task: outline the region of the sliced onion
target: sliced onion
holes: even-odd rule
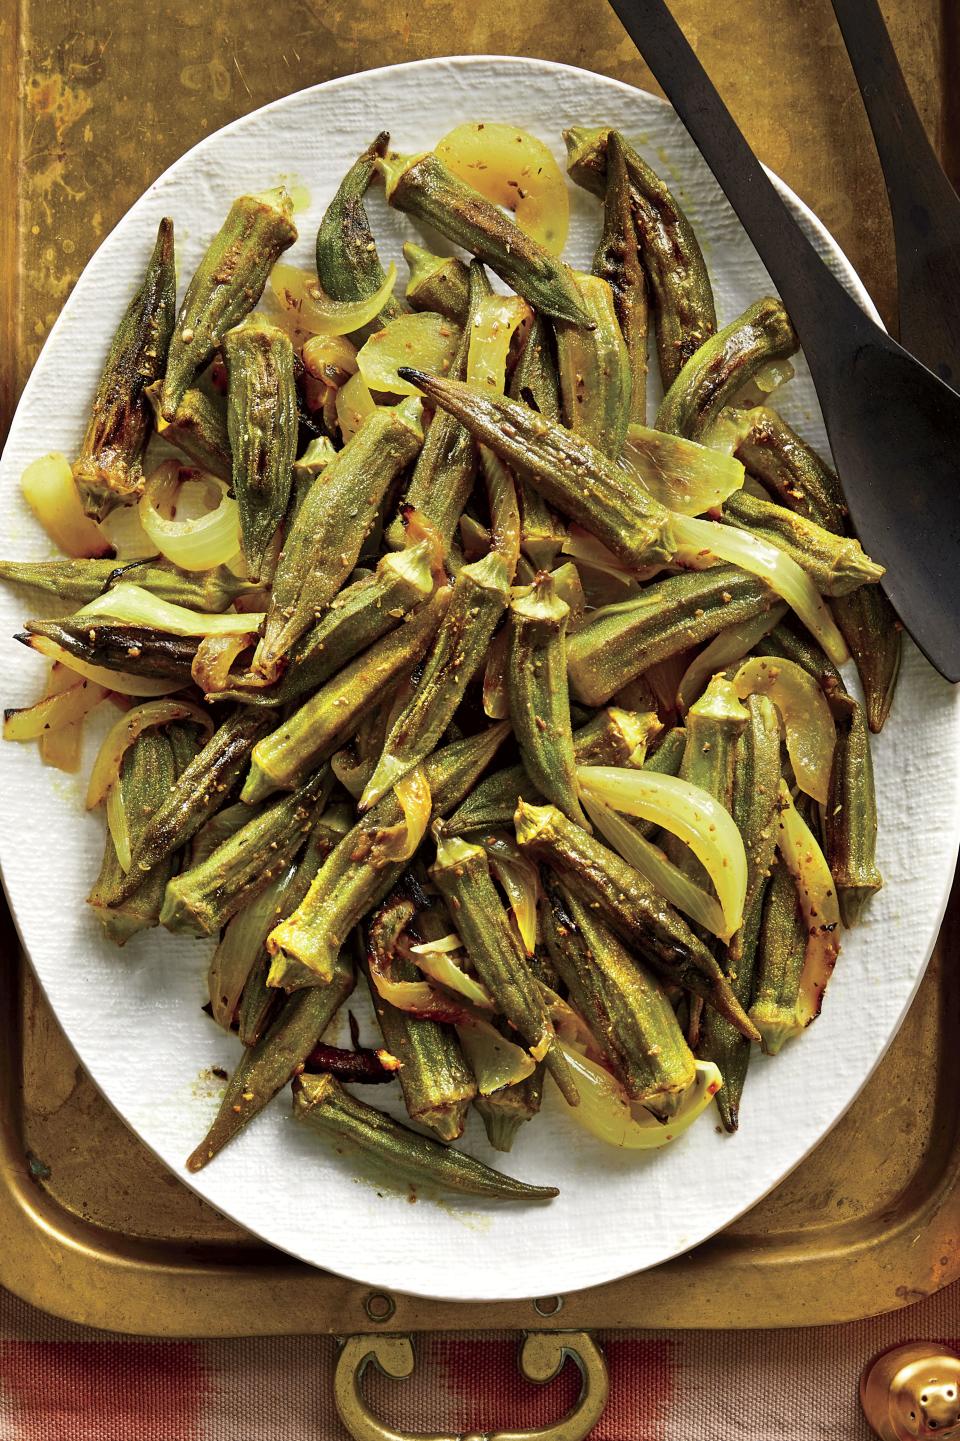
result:
[[[583,1018],[569,1003],[542,981],[538,981],[538,988],[544,1000],[548,1014],[556,1034],[564,1043],[600,1062],[604,1053]]]
[[[110,554],[112,544],[96,523],[84,513],[69,461],[63,454],[54,452],[40,457],[27,466],[21,477],[21,487],[24,498],[50,538],[65,554],[75,557],[101,557]]]
[[[282,306],[294,313],[299,328],[324,336],[343,336],[360,329],[373,321],[391,297],[396,281],[397,271],[393,261],[389,264],[383,284],[370,296],[362,300],[341,302],[333,299],[322,288],[316,275],[284,262],[276,262],[271,272],[270,284],[274,294]]]
[[[380,829],[377,838],[377,852],[378,862],[390,862],[407,860],[415,853],[429,824],[432,807],[431,789],[423,766],[418,766],[402,776],[394,785],[394,791],[403,813],[403,820],[397,825]]]
[[[766,694],[775,705],[783,722],[787,749],[798,786],[822,805],[826,805],[836,739],[836,728],[828,702],[818,682],[794,661],[773,657],[756,657],[744,662],[732,682],[741,700],[752,694]]]
[[[119,564],[126,564],[133,561],[150,559],[158,555],[158,547],[143,529],[138,505],[119,505],[108,513],[99,526],[115,552]]]
[[[766,613],[741,622],[722,631],[694,657],[683,674],[678,686],[676,696],[677,704],[682,714],[698,699],[714,674],[721,672],[742,659],[780,622],[787,610],[786,605],[778,605]]]
[[[446,950],[434,949],[439,943],[427,943],[421,946],[409,946],[409,953],[421,971],[432,981],[482,1010],[491,1011],[496,1009],[492,997],[481,983],[462,969],[454,954]],[[442,938],[444,943],[452,940],[455,944],[455,950],[462,950],[462,941],[458,935]]]
[[[124,873],[129,871],[131,863],[131,840],[128,821],[120,786],[112,785],[107,796],[106,814],[109,832],[115,849],[117,861]]]
[[[747,860],[740,831],[724,806],[706,791],[680,778],[647,771],[610,767],[579,766],[577,775],[581,790],[616,810],[653,822],[685,842],[706,870],[713,884],[723,912],[725,934],[731,937],[741,924],[747,880]]]
[[[205,636],[198,647],[191,666],[191,674],[194,682],[205,695],[214,695],[226,689],[232,682],[231,669],[237,657],[257,640],[257,633],[252,631],[229,635]]]
[[[400,981],[394,978],[391,965],[381,954],[371,949],[368,953],[369,977],[378,994],[395,1007],[418,1017],[450,1023],[460,1023],[468,1014],[466,1007],[452,997],[440,991],[425,980],[415,981]]]
[[[551,572],[557,596],[568,605],[570,612],[567,624],[567,634],[571,634],[582,623],[586,608],[586,601],[583,585],[578,568],[571,560],[560,565]]]
[[[43,764],[71,774],[79,770],[82,757],[83,717],[43,733],[39,739],[39,751]],[[59,694],[77,684],[77,675],[61,665],[55,664],[51,667],[44,698]]]
[[[744,466],[730,455],[685,438],[663,433],[639,424],[630,424],[621,462],[641,483],[646,490],[664,505],[682,515],[695,516],[718,506],[744,485]]]
[[[314,335],[304,344],[301,351],[301,358],[307,374],[337,389],[350,376],[357,373],[356,347],[343,336]]]
[[[611,577],[627,588],[631,586],[639,579],[640,572],[627,566],[597,538],[575,523],[571,523],[561,546],[562,553],[571,557],[578,562]]]
[[[833,663],[840,666],[850,658],[847,646],[826,605],[809,577],[797,563],[782,550],[744,531],[716,523],[677,515],[672,519],[672,526],[677,546],[675,560],[694,569],[705,569],[719,561],[731,563],[765,580],[771,587],[794,611],[818,641]]]
[[[197,706],[186,701],[156,700],[133,708],[120,717],[109,730],[102,743],[90,774],[85,804],[89,810],[100,804],[119,777],[124,754],[144,730],[152,726],[165,725],[178,720],[188,720],[200,726],[207,737],[213,733],[213,723],[209,716]]]
[[[659,712],[665,715],[677,709],[679,685],[686,668],[688,652],[680,652],[674,655],[668,656],[648,667],[643,676],[654,696]]]
[[[483,837],[482,846],[488,856],[490,864],[508,899],[521,940],[528,955],[534,955],[537,941],[537,906],[540,893],[539,877],[536,867],[518,851],[516,845],[506,836],[491,835]]]
[[[220,613],[199,612],[161,598],[145,588],[129,582],[121,582],[102,594],[75,613],[74,620],[105,616],[116,621],[186,637],[201,636],[236,636],[256,631],[262,623],[265,614],[256,612],[239,613],[231,611]]]
[[[138,507],[142,527],[159,552],[181,568],[190,571],[199,571],[230,563],[241,550],[238,503],[229,496],[226,482],[207,473],[183,466],[172,460],[159,465],[147,479]]]
[[[453,173],[487,199],[512,211],[519,228],[554,255],[560,255],[566,243],[569,224],[569,198],[565,178],[550,149],[527,131],[499,122],[467,122],[456,127],[438,143],[434,152]]]
[[[493,1025],[479,1018],[469,1017],[457,1024],[457,1034],[469,1065],[475,1077],[480,1095],[484,1096],[493,1094],[526,1079],[535,1070],[535,1062],[529,1053],[503,1036]]]
[[[753,433],[762,415],[762,410],[728,407],[723,410],[702,438],[703,445],[727,456],[733,456],[741,443]],[[744,481],[744,489],[751,488],[752,478],[746,474]]]
[[[814,836],[794,805],[787,785],[781,780],[779,796],[780,812],[777,846],[784,863],[796,880],[807,938],[797,1011],[800,1026],[809,1025],[820,1012],[824,993],[840,951],[841,920],[836,888],[827,862]]]
[[[655,845],[643,836],[628,822],[608,806],[585,794],[582,798],[587,813],[599,832],[620,856],[648,881],[674,906],[713,934],[728,941],[731,935],[719,903],[692,880]]]
[[[72,655],[57,643],[44,636],[31,635],[28,643],[31,649],[112,692],[127,696],[161,696],[183,688],[183,680],[155,679],[92,664]]]
[[[506,679],[506,655],[509,638],[508,630],[505,626],[494,638],[489,647],[484,672],[482,691],[482,700],[484,713],[489,719],[502,720],[509,717],[509,700]]]
[[[402,379],[397,372],[399,367],[410,366],[441,376],[448,371],[461,339],[460,327],[441,315],[431,312],[405,314],[391,321],[367,341],[358,353],[357,359],[360,373],[370,391],[398,395],[420,396],[421,392],[412,383]]]
[[[580,1104],[570,1110],[580,1124],[599,1140],[623,1149],[656,1149],[667,1145],[686,1130],[706,1109],[723,1084],[719,1068],[712,1062],[697,1061],[695,1078],[682,1097],[675,1115],[667,1122],[662,1122],[639,1104],[631,1105],[616,1079],[604,1068],[561,1041],[561,1047],[574,1075],[580,1098]]]
[[[57,731],[82,719],[108,695],[108,689],[88,679],[78,679],[75,673],[67,672],[73,684],[65,685],[51,692],[31,706],[18,709],[9,709],[4,712],[3,735],[4,740],[23,742],[40,739],[46,734]]]
[[[410,953],[416,956],[446,955],[464,949],[464,944],[458,933],[452,932],[431,941],[416,944],[409,947]]]
[[[481,299],[471,326],[467,365],[467,381],[493,393],[502,394],[505,386],[507,358],[512,338],[519,325],[529,319],[532,313],[528,304],[518,297],[495,294]]]
[[[365,419],[376,411],[377,407],[362,375],[358,372],[350,377],[336,392],[336,416],[343,440],[348,441],[359,429]]]

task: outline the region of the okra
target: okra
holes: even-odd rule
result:
[[[187,1160],[187,1168],[192,1172],[199,1171],[263,1109],[300,1069],[343,1003],[351,993],[355,985],[354,967],[348,959],[338,958],[328,984],[299,991],[283,1000],[280,1012],[260,1041],[244,1053],[227,1086],[216,1117],[206,1137]]]
[[[870,730],[877,734],[882,729],[892,704],[902,656],[902,624],[882,589],[878,586],[864,586],[856,591],[835,601],[832,607],[837,624],[853,656],[863,687]]]
[[[349,1142],[381,1164],[393,1176],[399,1174],[415,1186],[423,1183],[461,1194],[501,1200],[531,1200],[550,1199],[559,1193],[556,1188],[531,1186],[498,1173],[469,1156],[411,1130],[346,1092],[331,1075],[300,1075],[294,1081],[294,1115],[339,1142]]]
[[[329,791],[329,767],[313,774],[295,793],[274,800],[200,864],[180,874],[167,884],[160,924],[177,933],[208,935],[218,932],[237,911],[255,899],[284,869],[303,844]]]
[[[700,441],[729,400],[771,361],[789,358],[798,349],[799,341],[781,301],[773,297],[766,297],[752,304],[742,315],[704,342],[686,362],[666,393],[657,415],[656,429]]]
[[[302,455],[293,462],[293,477],[295,489],[302,486],[304,495],[315,479],[324,472],[330,463],[335,459],[337,452],[330,438],[326,435],[313,437]]]
[[[513,399],[523,403],[556,424],[561,418],[560,387],[549,324],[542,316],[534,314],[524,345],[510,378],[507,394]],[[521,550],[538,570],[552,567],[566,537],[566,527],[550,509],[539,492],[521,479],[518,484],[521,519]]]
[[[210,396],[202,389],[190,388],[184,394],[172,419],[166,420],[161,412],[162,382],[156,381],[145,392],[153,408],[157,436],[180,451],[204,471],[229,481],[232,474],[232,461],[225,406],[219,399]]]
[[[776,1055],[785,1042],[803,1028],[797,1014],[800,982],[806,954],[807,934],[795,881],[784,863],[780,860],[775,866],[765,899],[757,953],[754,998],[748,1014],[761,1034],[763,1049],[767,1054]]]
[[[741,491],[728,498],[723,507],[722,519],[784,551],[808,573],[821,594],[832,597],[843,596],[866,584],[874,584],[884,575],[884,568],[872,561],[855,538],[838,535],[791,510]]]
[[[142,284],[128,306],[115,333],[95,393],[90,419],[73,473],[86,514],[99,520],[118,504],[130,504],[143,490],[142,456],[151,430],[151,408],[145,395],[146,387],[164,373],[174,322],[176,295],[173,221],[165,217],[160,223],[157,238]]]
[[[364,300],[383,287],[386,277],[380,262],[364,203],[365,194],[376,171],[378,159],[386,152],[389,136],[384,131],[348,170],[323,216],[316,239],[316,264],[320,285],[334,300],[343,302]],[[392,295],[377,317],[374,326],[379,328],[406,311],[407,307]]]
[[[461,325],[466,323],[469,300],[469,274],[467,265],[457,257],[436,255],[414,242],[406,242],[401,249],[411,273],[406,286],[406,296],[414,310],[438,313]]]
[[[623,687],[654,664],[707,641],[726,628],[767,612],[777,603],[778,597],[764,581],[731,565],[721,565],[702,571],[681,573],[658,580],[645,587],[635,598],[596,610],[570,639],[567,649],[572,698],[591,706],[601,706]]]
[[[266,551],[287,511],[298,436],[297,403],[292,344],[286,333],[263,319],[253,317],[224,335],[224,352],[228,369],[227,423],[231,449],[233,491],[238,503],[243,554],[252,577],[260,578]]]
[[[629,477],[585,440],[519,402],[402,366],[401,373],[441,407],[460,420],[479,442],[486,445],[550,504],[580,523],[630,566],[669,560],[674,552],[669,511],[656,500],[630,483]]]
[[[592,320],[582,304],[569,268],[527,235],[496,206],[453,175],[436,155],[428,152],[410,156],[392,156],[379,162],[386,184],[387,202],[426,224],[491,267],[518,294],[539,311],[554,318],[591,326]]]
[[[599,914],[629,944],[637,945],[652,967],[666,980],[684,987],[717,1008],[751,1039],[757,1038],[755,1030],[734,995],[714,956],[659,893],[619,856],[570,821],[555,806],[535,807],[520,801],[514,822],[519,846],[557,870],[568,889]]]
[[[446,612],[425,663],[420,681],[389,731],[379,763],[360,800],[361,811],[369,808],[393,785],[434,750],[459,705],[467,685],[484,658],[496,626],[508,603],[509,583],[505,563],[499,554],[492,552],[482,560],[462,568],[456,578]]]
[[[568,171],[575,182],[605,200],[610,181],[611,149],[621,151],[629,189],[629,196],[642,264],[649,282],[654,315],[658,360],[665,391],[689,358],[716,330],[716,316],[711,285],[703,256],[691,225],[670,189],[622,137],[606,128],[573,127],[564,133],[568,151]]]
[[[300,966],[312,970],[321,981],[329,979],[335,958],[354,925],[393,889],[410,860],[396,860],[390,832],[403,818],[400,804],[392,790],[352,827],[328,857],[297,911],[270,934],[267,946],[274,958],[270,983],[283,986],[286,973]],[[473,787],[509,731],[509,725],[503,721],[474,736],[443,747],[424,761],[424,773],[431,792],[433,817],[442,816],[454,810]]]
[[[593,329],[559,321],[555,327],[563,419],[567,427],[585,438],[611,461],[618,460],[626,437],[631,412],[632,382],[629,351],[621,331],[610,284],[597,276],[578,274],[575,279],[584,307],[593,318]]]
[[[856,704],[849,708],[847,715],[837,720],[837,733],[827,801],[822,818],[824,851],[836,885],[842,918],[846,926],[856,925],[864,905],[882,886],[883,882],[875,861],[877,817],[872,758],[863,708]]]
[[[196,637],[178,636],[166,632],[99,618],[95,619],[29,620],[25,622],[25,633],[19,633],[15,638],[30,648],[36,638],[44,638],[53,642],[78,660],[110,670],[174,681],[184,686],[191,684],[191,668],[199,642]]]
[[[484,1097],[479,1096],[474,1099],[473,1106],[482,1119],[488,1142],[495,1149],[504,1153],[510,1152],[520,1126],[534,1117],[540,1110],[542,1098],[544,1065],[540,1063],[531,1075],[523,1080]]]
[[[577,1105],[579,1096],[567,1061],[557,1039],[536,977],[532,971],[518,934],[510,924],[489,869],[488,857],[483,849],[459,839],[440,836],[437,843],[437,859],[429,873],[452,913],[458,932],[483,984],[493,997],[497,1010],[514,1028],[536,1060],[543,1060],[569,1105]]]
[[[732,810],[734,782],[734,754],[738,739],[748,722],[748,712],[739,700],[731,683],[721,675],[712,678],[703,694],[687,713],[685,749],[679,772],[681,778],[714,796],[728,811]],[[704,869],[687,847],[671,836],[666,845],[667,856],[704,889],[711,889]]]
[[[463,1134],[469,1103],[476,1095],[476,1084],[452,1026],[400,1010],[380,995],[368,970],[370,995],[387,1051],[401,1063],[398,1077],[409,1117],[432,1130],[444,1141],[453,1141]],[[394,978],[402,982],[422,979],[415,965],[396,953],[396,940],[414,913],[413,902],[389,901],[370,923],[367,946],[389,962]]]
[[[272,678],[283,663],[291,647],[322,614],[356,564],[365,539],[390,484],[416,455],[423,439],[418,406],[404,401],[400,406],[377,408],[309,489],[278,558],[263,640],[255,665]]]
[[[403,676],[410,673],[423,656],[438,630],[450,598],[450,588],[444,587],[406,623],[393,630],[339,672],[308,699],[275,730],[258,741],[252,753],[250,771],[240,799],[251,805],[277,789],[294,789],[352,733],[362,716]]]
[[[62,559],[38,562],[0,561],[0,578],[55,596],[74,605],[85,605],[120,581],[128,581],[147,589],[160,598],[189,608],[206,612],[222,612],[236,599],[252,590],[254,583],[235,575],[225,566],[198,572],[187,572],[158,557],[153,559],[124,562],[113,559]]]
[[[507,629],[508,643],[506,679],[511,720],[527,775],[540,793],[578,824],[589,827],[579,802],[567,680],[565,635],[569,608],[557,595],[550,574],[540,573],[531,591],[511,602]]]
[[[174,421],[184,395],[211,358],[227,332],[253,310],[259,300],[274,262],[297,239],[290,198],[282,187],[259,195],[244,195],[235,200],[221,229],[212,241],[191,280],[179,310],[168,353],[161,408],[165,420]]]
[[[647,281],[640,254],[623,139],[617,131],[611,131],[607,139],[603,229],[593,264],[593,274],[610,284],[618,324],[626,347],[630,378],[629,420],[644,423],[646,418],[646,388],[649,297]]]

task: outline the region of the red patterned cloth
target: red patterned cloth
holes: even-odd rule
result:
[[[55,1320],[0,1291],[0,1441],[348,1441],[331,1403],[335,1341],[324,1337],[171,1342],[112,1336]],[[960,1333],[960,1282],[919,1305],[870,1321],[824,1329],[742,1332],[615,1333],[603,1338],[610,1370],[611,1402],[590,1441],[803,1441],[867,1441],[870,1435],[860,1415],[856,1388],[862,1367],[874,1354],[901,1341],[926,1338],[957,1347]],[[574,1404],[580,1379],[571,1362],[554,1382],[539,1388],[524,1381],[517,1369],[517,1338],[500,1334],[469,1336],[454,1333],[419,1339],[415,1376],[401,1384],[369,1370],[364,1385],[369,1404],[393,1427],[412,1434],[545,1426]]]

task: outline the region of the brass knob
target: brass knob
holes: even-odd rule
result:
[[[960,1437],[960,1356],[923,1342],[902,1345],[879,1356],[865,1370],[860,1382],[860,1400],[865,1417],[881,1441],[912,1441],[916,1438],[937,1438],[941,1441]]]

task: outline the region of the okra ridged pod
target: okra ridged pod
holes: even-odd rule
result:
[[[328,295],[340,302],[363,300],[377,292],[384,284],[386,277],[380,262],[364,203],[365,194],[376,171],[378,159],[385,153],[390,136],[384,131],[348,170],[323,216],[316,239],[316,262],[319,282]],[[373,322],[375,328],[379,328],[406,311],[407,307],[392,295]]]
[[[568,428],[581,435],[612,461],[617,461],[623,447],[631,413],[632,381],[629,352],[620,328],[611,287],[606,280],[592,275],[576,274],[575,281],[584,306],[594,322],[592,330],[563,321],[555,324],[558,371],[561,391],[563,419]]]
[[[555,806],[535,807],[520,801],[515,818],[516,835],[521,848],[555,868],[568,889],[599,914],[629,944],[637,945],[645,959],[662,977],[695,993],[720,1010],[752,1040],[757,1036],[713,955],[663,897],[622,858],[566,818]]]
[[[168,351],[161,406],[163,418],[173,422],[183,397],[223,339],[224,335],[248,315],[258,303],[271,269],[281,254],[298,238],[292,218],[292,202],[283,188],[257,195],[246,195],[235,199],[221,229],[213,239],[190,282],[179,311]]]
[[[467,265],[457,257],[436,255],[414,242],[406,242],[401,249],[410,271],[405,294],[414,310],[438,313],[461,325],[466,323],[469,301],[469,274]]]
[[[738,739],[748,723],[748,713],[738,698],[732,684],[721,675],[713,678],[700,698],[689,709],[686,719],[686,742],[679,772],[681,778],[709,793],[728,810],[732,810],[734,783],[734,754]],[[704,869],[687,847],[671,836],[666,845],[667,854],[682,871],[709,893],[711,886]]]
[[[875,860],[876,848],[877,816],[872,759],[868,732],[862,707],[857,704],[850,707],[845,717],[837,717],[837,735],[827,801],[822,816],[824,850],[837,890],[843,922],[848,927],[856,924],[867,901],[884,884]]]
[[[362,716],[376,704],[385,691],[411,672],[424,655],[440,625],[450,599],[450,588],[443,587],[405,623],[386,635],[329,680],[275,730],[258,741],[252,753],[250,771],[240,799],[252,805],[277,789],[295,789],[354,732]]]
[[[341,956],[336,963],[328,985],[305,988],[284,999],[278,1014],[261,1040],[245,1051],[227,1086],[216,1117],[206,1137],[187,1160],[187,1170],[198,1172],[263,1109],[300,1069],[355,986],[353,963]]]
[[[517,932],[510,924],[489,869],[488,857],[483,849],[459,839],[440,837],[437,843],[437,858],[429,874],[447,903],[458,932],[483,984],[493,997],[498,1012],[512,1025],[536,1060],[543,1060],[568,1104],[575,1106],[580,1098],[567,1061],[558,1042],[542,994]]]
[[[199,642],[196,637],[186,637],[97,617],[96,619],[29,620],[25,622],[25,632],[15,637],[29,647],[37,636],[52,641],[78,660],[110,670],[180,682],[184,686],[191,684],[191,668]]]
[[[336,956],[354,925],[391,891],[409,864],[409,858],[398,861],[384,841],[403,818],[400,804],[392,790],[352,827],[328,857],[297,911],[270,934],[268,948],[275,959],[271,973],[271,984],[287,985],[287,978],[307,968],[321,981],[329,979]],[[443,816],[456,808],[486,768],[510,729],[505,721],[467,739],[442,747],[424,762],[424,775],[432,793],[432,816]]]
[[[880,586],[863,586],[851,594],[835,600],[832,607],[837,624],[853,656],[864,690],[869,727],[872,732],[879,733],[885,722],[892,704],[902,656],[902,625],[893,607]]]
[[[607,138],[603,228],[593,265],[593,273],[609,284],[617,319],[626,347],[630,376],[629,420],[644,423],[646,418],[647,341],[648,335],[648,287],[639,248],[623,139],[617,131],[611,131]]]
[[[476,1083],[452,1026],[402,1011],[381,996],[368,972],[370,995],[385,1046],[401,1064],[398,1077],[409,1117],[414,1121],[430,1128],[445,1142],[462,1136],[470,1103],[477,1093]],[[422,979],[415,965],[395,953],[395,941],[414,913],[413,902],[390,900],[369,924],[368,948],[389,962],[394,979],[402,982]]]
[[[294,1081],[294,1115],[320,1131],[342,1142],[350,1142],[387,1168],[392,1177],[399,1174],[414,1185],[423,1183],[465,1195],[504,1200],[529,1200],[550,1199],[559,1193],[555,1188],[531,1186],[500,1174],[467,1155],[409,1129],[347,1093],[331,1075],[301,1075]]]
[[[839,535],[788,509],[741,491],[731,496],[723,506],[722,519],[784,551],[807,572],[822,595],[833,597],[845,596],[863,585],[878,583],[885,569],[871,560],[856,538]]]
[[[782,302],[774,297],[765,297],[752,305],[739,317],[707,340],[686,362],[662,401],[655,423],[657,430],[697,440],[702,439],[729,400],[771,361],[787,359],[797,352],[799,342]]]
[[[100,520],[118,504],[129,504],[143,489],[142,457],[152,426],[151,408],[145,394],[147,386],[164,374],[174,321],[176,300],[173,221],[166,218],[160,222],[157,238],[142,284],[128,306],[114,336],[97,386],[87,430],[73,472],[86,515]]]
[[[629,476],[585,440],[524,404],[403,366],[399,372],[445,410],[459,419],[479,442],[487,446],[554,507],[580,523],[629,565],[637,566],[670,559],[674,552],[669,510],[630,482]]]
[[[255,664],[270,677],[280,668],[292,646],[322,614],[356,564],[364,542],[390,484],[416,455],[423,441],[418,405],[404,402],[400,406],[377,408],[308,490],[278,559],[262,644]]]
[[[316,772],[297,792],[275,799],[202,862],[168,882],[160,922],[173,932],[207,936],[221,929],[234,914],[261,893],[284,869],[305,841],[329,789],[329,769]]]
[[[147,589],[160,598],[202,612],[222,612],[236,599],[254,588],[250,581],[236,576],[225,566],[198,572],[186,572],[160,557],[143,561],[124,562],[113,559],[64,559],[36,562],[0,561],[0,578],[59,598],[74,605],[87,604],[120,581],[128,581]]]
[[[469,681],[484,658],[496,626],[508,603],[509,580],[503,558],[493,551],[482,560],[462,568],[455,581],[446,612],[428,656],[418,684],[387,735],[379,763],[360,800],[361,811],[369,808],[391,787],[433,751],[453,717]]]
[[[568,692],[565,638],[569,607],[557,596],[551,575],[541,572],[530,592],[515,599],[510,606],[507,628],[507,690],[511,720],[526,771],[537,790],[570,818],[590,830],[579,801]]]
[[[648,279],[653,304],[658,360],[665,391],[692,354],[717,328],[712,288],[703,256],[690,223],[668,187],[635,151],[618,135],[629,186],[629,193],[642,263]],[[568,170],[574,181],[604,200],[608,182],[611,130],[573,127],[564,133],[568,151]]]
[[[568,889],[548,879],[546,900],[540,909],[549,955],[569,993],[571,1005],[583,1018],[629,1097],[665,1119],[675,1114],[678,1102],[695,1077],[695,1062],[668,997],[658,980],[626,950],[621,941]]]
[[[232,461],[225,405],[199,388],[190,388],[184,394],[171,420],[164,419],[161,408],[162,382],[154,382],[146,392],[153,407],[157,435],[182,453],[203,470],[229,482],[232,474]]]
[[[521,1125],[531,1120],[540,1111],[542,1099],[544,1064],[540,1063],[531,1075],[516,1084],[508,1086],[488,1096],[475,1098],[473,1105],[482,1120],[489,1144],[501,1153],[509,1153]]]
[[[392,156],[379,162],[386,184],[387,202],[428,225],[490,266],[513,290],[541,312],[552,317],[590,326],[592,321],[583,306],[569,268],[520,230],[500,209],[453,175],[435,154],[428,152],[410,156]]]
[[[796,882],[781,860],[775,865],[765,899],[757,951],[752,1003],[749,1014],[761,1034],[763,1049],[769,1055],[777,1054],[785,1042],[804,1028],[797,1017],[797,1006],[807,944],[807,929],[802,915]]]
[[[770,587],[762,580],[731,565],[721,565],[698,572],[685,572],[658,580],[645,587],[636,598],[599,609],[569,639],[567,653],[572,698],[592,707],[603,705],[624,686],[656,663],[709,640],[723,629],[768,612],[779,600]]]
[[[507,391],[509,397],[525,404],[556,424],[561,420],[560,384],[552,346],[549,323],[540,315],[534,314],[523,349],[511,375]],[[566,527],[553,513],[538,491],[521,479],[517,482],[521,516],[521,549],[537,569],[551,569],[566,537]]]
[[[252,317],[224,335],[224,352],[228,369],[227,421],[232,459],[232,483],[239,510],[243,554],[251,575],[260,578],[265,553],[286,513],[290,494],[298,436],[297,403],[292,344],[285,332],[262,319]]]

